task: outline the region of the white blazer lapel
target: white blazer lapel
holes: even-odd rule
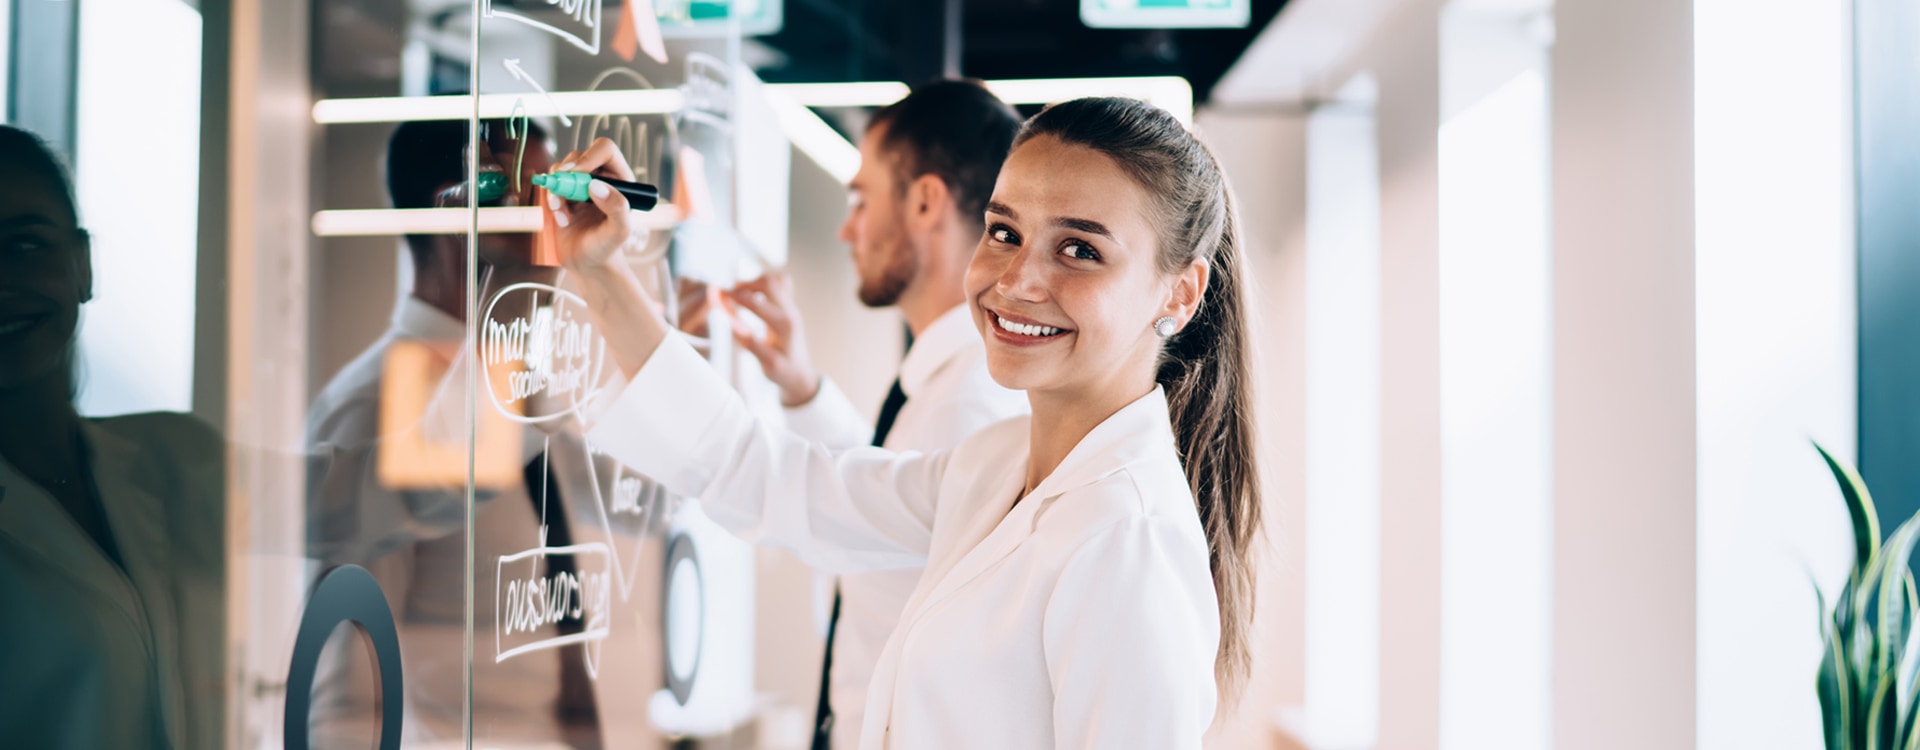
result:
[[[908,610],[915,621],[929,607],[974,579],[1015,550],[1032,532],[1039,502],[1037,494],[1016,501],[1004,514],[997,512],[998,505],[990,501],[973,507],[977,509],[972,518],[966,519],[965,538],[957,540],[957,549],[967,549],[952,566],[939,573],[935,583],[917,603],[909,603]],[[1000,490],[987,497],[1001,498],[1015,496],[1024,482],[1026,460],[1018,463],[1017,471],[981,482],[978,488],[990,492]]]
[[[177,625],[174,579],[177,570],[173,540],[177,536],[171,522],[173,510],[156,492],[167,492],[176,488],[155,486],[163,481],[150,475],[141,450],[108,430],[89,424],[86,433],[93,447],[92,464],[96,485],[127,575],[139,594],[151,633],[161,679],[170,681],[161,691],[169,728],[179,743],[185,718],[177,698],[181,693]]]
[[[49,563],[49,569],[72,580],[111,602],[135,622],[142,622],[144,617],[130,587],[120,580],[121,574],[104,555],[96,554],[93,543],[54,498],[29,481],[4,461],[0,460],[0,509],[0,533]]]

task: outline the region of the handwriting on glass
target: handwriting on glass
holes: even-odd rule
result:
[[[478,345],[495,408],[512,420],[538,424],[576,413],[597,394],[602,385],[606,357],[604,341],[596,335],[581,297],[545,284],[527,282],[506,286],[488,303]],[[505,369],[506,388],[495,387],[496,369]]]
[[[549,33],[592,55],[599,54],[602,7],[603,0],[544,0],[545,5],[556,7],[566,18],[557,25],[549,24],[507,8],[495,8],[493,0],[481,0],[482,18],[499,18],[520,23]]]
[[[526,653],[578,643],[591,643],[605,640],[610,632],[611,582],[608,564],[611,552],[605,543],[584,543],[550,548],[543,544],[537,548],[498,558],[496,577],[496,664]],[[578,572],[542,572],[543,561],[557,557],[572,557]],[[570,621],[580,624],[579,632],[561,635],[555,627]],[[586,653],[589,671],[597,673],[597,649],[589,648]]]

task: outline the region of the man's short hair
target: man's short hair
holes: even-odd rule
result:
[[[398,125],[390,136],[386,156],[386,188],[393,207],[402,209],[433,208],[438,194],[446,185],[464,181],[466,177],[466,147],[468,123],[463,120],[411,121]],[[498,156],[504,158],[516,146],[508,135],[507,120],[491,119],[480,122],[481,136]],[[545,139],[545,132],[540,126],[529,121],[526,125],[527,139]],[[428,241],[429,235],[407,235],[408,244],[418,250]]]
[[[1022,123],[1017,113],[974,80],[940,80],[917,86],[907,97],[877,111],[870,121],[868,131],[885,126],[882,146],[896,158],[896,173],[902,188],[923,175],[934,174],[945,183],[963,217],[981,222],[996,179]]]

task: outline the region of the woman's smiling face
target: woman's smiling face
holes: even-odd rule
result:
[[[966,283],[973,315],[986,343],[989,369],[995,380],[1009,389],[1036,391],[1098,391],[1109,385],[1150,386],[1160,347],[1151,325],[1162,314],[1185,320],[1173,298],[1185,275],[1166,275],[1159,269],[1159,236],[1150,220],[1151,198],[1111,157],[1093,149],[1041,135],[1015,147],[1001,171],[985,217],[986,230],[969,266]]]

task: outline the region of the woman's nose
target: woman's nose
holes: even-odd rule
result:
[[[1001,270],[996,286],[996,291],[1008,299],[1026,302],[1036,302],[1045,300],[1045,280],[1044,257],[1028,248],[1022,248],[1015,253]]]

